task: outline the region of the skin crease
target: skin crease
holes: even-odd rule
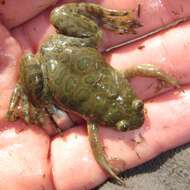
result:
[[[23,50],[30,50],[35,51],[40,43],[50,34],[55,31],[49,26],[47,20],[48,13],[46,12],[24,25],[17,28],[9,32],[3,27],[0,28],[0,37],[1,41],[0,50],[0,79],[1,83],[0,90],[0,122],[1,130],[0,135],[1,141],[1,151],[0,149],[1,164],[0,171],[1,175],[0,188],[5,189],[40,189],[80,189],[90,189],[103,182],[107,178],[106,174],[102,171],[93,158],[86,134],[86,128],[83,126],[71,129],[64,133],[63,137],[57,136],[50,139],[45,132],[38,127],[33,127],[29,128],[20,121],[13,123],[7,124],[4,117],[7,107],[8,100],[15,83],[17,67],[16,63],[22,51],[18,43],[19,42]],[[174,90],[156,98],[149,99],[145,106],[148,111],[145,123],[141,129],[126,133],[116,132],[110,129],[101,128],[101,135],[109,158],[120,158],[126,161],[126,163],[118,163],[116,160],[115,164],[122,169],[131,168],[154,157],[162,152],[190,141],[189,118],[190,112],[189,67],[188,63],[190,60],[188,53],[190,49],[188,42],[190,38],[190,23],[186,23],[173,29],[130,46],[121,48],[106,56],[109,63],[117,69],[122,70],[130,66],[130,64],[147,63],[155,64],[161,67],[177,77],[185,85],[184,89],[185,93]],[[156,81],[136,79],[133,83],[135,89],[142,99],[155,96],[155,85],[146,86]],[[180,1],[184,6],[184,11],[187,15],[190,11],[190,4],[186,1]],[[104,1],[97,2],[107,6],[116,5],[116,1]],[[125,5],[134,6],[132,1],[122,1],[119,6]],[[142,44],[146,46],[141,51],[137,48]],[[114,37],[114,43],[120,42],[120,38]],[[161,11],[163,17],[170,21],[168,16]],[[158,1],[149,1],[151,6],[156,2],[158,7]],[[137,134],[140,132],[144,139],[139,139]],[[169,1],[167,8],[175,6]],[[150,8],[146,7],[150,15],[154,13],[149,10]],[[37,29],[29,33],[34,26]],[[162,119],[156,117],[162,114]],[[144,20],[144,25],[149,26],[146,22]],[[22,174],[20,178],[13,176],[17,176]],[[51,149],[51,155],[48,154]],[[108,43],[104,40],[104,44]],[[137,86],[140,82],[141,86]],[[7,183],[11,179],[11,183]],[[11,35],[12,33],[16,40]]]

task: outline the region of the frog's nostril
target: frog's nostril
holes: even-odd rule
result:
[[[133,101],[132,104],[132,108],[136,111],[142,111],[144,107],[144,104],[142,100],[139,100],[137,99]]]

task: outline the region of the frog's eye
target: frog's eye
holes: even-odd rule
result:
[[[143,101],[137,99],[133,101],[132,104],[132,109],[136,111],[142,111],[144,106],[144,105]]]

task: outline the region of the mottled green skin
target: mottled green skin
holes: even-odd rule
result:
[[[54,36],[47,41],[42,47],[40,51],[40,62],[45,68],[48,81],[49,89],[52,93],[52,99],[55,105],[62,109],[71,110],[78,113],[84,117],[102,124],[109,126],[116,127],[117,122],[124,120],[128,123],[128,128],[139,127],[143,122],[143,114],[142,109],[138,110],[133,104],[133,101],[137,99],[124,76],[115,70],[107,64],[102,56],[95,48],[78,46],[70,46],[61,34],[60,36]],[[55,45],[55,38],[63,39],[66,45],[58,47],[57,42]],[[48,50],[51,49],[51,52]]]

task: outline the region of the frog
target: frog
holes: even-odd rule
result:
[[[54,108],[77,114],[86,120],[89,141],[95,160],[104,171],[119,182],[123,184],[124,181],[118,176],[119,170],[112,165],[105,152],[99,134],[99,126],[108,127],[118,131],[124,132],[140,128],[143,124],[145,119],[145,112],[144,103],[135,93],[130,84],[130,80],[136,76],[156,78],[163,83],[179,89],[179,81],[175,78],[164,71],[150,64],[142,64],[134,66],[122,72],[115,69],[107,63],[99,49],[100,43],[102,39],[102,28],[112,31],[119,34],[136,34],[136,29],[142,26],[140,22],[132,15],[131,11],[118,11],[105,8],[97,4],[89,3],[67,3],[53,9],[50,15],[50,22],[55,27],[57,32],[49,37],[41,46],[35,54],[29,53],[23,54],[20,60],[20,65],[19,78],[11,97],[7,114],[8,121],[14,121],[18,119],[22,119],[28,124],[40,124],[44,122],[44,114],[47,113],[51,117],[54,113]]]

